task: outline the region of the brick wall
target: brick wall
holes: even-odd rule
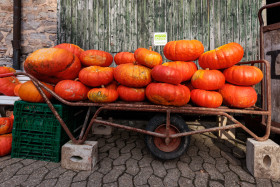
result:
[[[22,14],[21,39],[22,53],[21,64],[25,60],[28,55],[29,54],[38,49],[46,47],[51,47],[56,45],[57,21],[57,0],[22,0]],[[12,66],[12,59],[13,51],[11,42],[13,38],[13,0],[1,0],[0,3],[0,66]]]

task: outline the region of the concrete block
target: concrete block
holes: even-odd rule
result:
[[[235,139],[235,129],[233,128],[234,129],[224,130],[219,130],[218,133],[218,137],[221,139]],[[217,122],[219,127],[225,127],[227,124],[227,117],[223,116],[217,116]]]
[[[85,141],[84,144],[80,145],[73,144],[71,140],[62,146],[61,155],[61,167],[68,169],[77,170],[84,170],[91,171],[94,167],[97,161],[98,153],[98,142],[96,141]]]
[[[280,162],[280,152],[279,145],[269,139],[265,141],[261,142],[255,140],[251,138],[248,138],[246,144],[246,164],[247,168],[252,175],[257,178],[278,179],[280,178],[280,168],[279,170]]]
[[[113,127],[111,126],[109,126],[97,123],[94,123],[92,127],[92,134],[103,135],[111,135],[112,131],[113,131]],[[109,121],[112,121],[112,119],[109,119]]]

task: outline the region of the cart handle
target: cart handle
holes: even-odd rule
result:
[[[265,25],[264,24],[264,22],[262,16],[262,11],[265,9],[276,7],[280,6],[280,2],[276,2],[276,3],[269,4],[264,6],[259,9],[258,14],[259,21],[261,26]]]

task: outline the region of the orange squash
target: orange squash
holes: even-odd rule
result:
[[[79,72],[81,68],[81,64],[79,58],[75,55],[65,49],[55,48],[43,48],[45,49],[40,49],[30,54],[24,63],[24,68],[26,72],[32,75],[38,79],[44,82],[51,83],[56,83],[62,80],[71,80],[77,78]]]
[[[15,96],[14,92],[14,88],[19,84],[20,84],[20,81],[14,76],[10,76],[12,77],[8,77],[0,78],[0,93],[2,93],[8,96]]]
[[[120,85],[117,90],[120,98],[121,100],[131,102],[137,102],[144,101],[145,99],[145,88],[134,88],[128,87],[121,85]]]
[[[113,68],[109,67],[91,66],[84,68],[80,71],[79,76],[79,80],[84,84],[91,87],[97,87],[102,85],[106,85],[113,81]]]
[[[233,42],[229,43],[210,51],[208,51],[202,54],[199,58],[199,65],[204,69],[208,68],[211,69],[221,69],[228,68],[234,65],[240,61],[243,57],[244,53],[244,51],[241,45],[237,43]]]
[[[122,64],[117,66],[114,71],[114,78],[121,84],[126,86],[131,87],[139,88],[147,86],[151,81],[151,69],[141,65],[135,65],[131,63],[127,63],[129,64]]]
[[[204,51],[204,47],[202,43],[200,41],[196,40],[180,40],[176,41],[171,41],[167,43],[164,47],[163,52],[166,58],[172,61],[193,61],[197,59]]]
[[[45,102],[39,91],[37,89],[31,80],[26,82],[21,85],[18,92],[21,99],[25,101],[38,103],[43,102]],[[51,100],[52,96],[47,90],[43,89],[42,89],[45,94],[49,100],[50,98]],[[42,82],[46,87],[53,91],[54,91],[54,87],[52,85]]]
[[[254,85],[258,83],[262,80],[263,76],[263,75],[262,71],[258,68],[254,66],[251,66],[245,65],[243,66],[234,66],[229,68],[225,70],[224,71],[223,73],[227,82],[237,85],[246,86],[250,86]]]
[[[120,52],[116,54],[114,58],[115,63],[118,65],[128,63],[135,63],[136,61],[134,57],[134,53],[126,52]]]
[[[161,105],[166,105],[181,106],[185,105],[189,102],[190,98],[190,92],[188,88],[186,86],[182,85],[176,85],[165,83],[150,83],[146,88],[146,97],[153,103]]]
[[[13,116],[11,117],[1,117],[0,120],[0,135],[3,134],[11,133],[13,128],[13,123],[14,119]]]
[[[179,70],[182,77],[182,80],[183,82],[191,79],[193,75],[197,70],[197,67],[195,63],[193,62],[176,61],[172,62],[167,62],[161,65],[171,67],[176,69]]]
[[[230,84],[225,84],[219,91],[220,94],[222,95],[224,104],[231,107],[240,108],[245,108],[253,106],[257,101],[257,94],[254,88],[250,86],[238,86]]]
[[[205,70],[199,69],[201,70],[196,71],[193,76],[191,80],[192,85],[196,88],[206,90],[217,90],[221,88],[225,83],[225,79],[224,74],[217,70],[211,70],[207,69]]]
[[[110,103],[116,101],[118,98],[118,94],[117,90],[113,89],[110,89],[102,87],[103,88],[95,88],[91,89],[88,93],[88,99],[96,103]]]
[[[3,156],[10,154],[12,149],[12,135],[11,133],[9,134],[0,135],[0,157]]]
[[[110,53],[103,51],[99,50],[95,50],[91,49],[92,50],[87,50],[81,53],[80,57],[81,63],[85,66],[98,66],[107,67],[111,65],[113,61],[113,57]]]
[[[154,51],[152,51],[152,47],[150,47],[149,50],[144,48],[139,48],[134,52],[134,56],[138,64],[140,64],[147,67],[152,68],[156,66],[162,64],[162,56],[158,53]]]
[[[199,106],[203,107],[212,108],[216,108],[220,106],[221,106],[223,99],[221,94],[217,92],[213,91],[208,91],[199,89],[195,89],[191,91],[191,98],[192,102]]]
[[[79,59],[81,54],[84,50],[82,49],[78,46],[74,44],[67,43],[64,43],[54,46],[54,48],[58,48],[65,49],[74,54],[75,54]]]

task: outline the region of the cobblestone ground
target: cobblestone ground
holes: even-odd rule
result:
[[[0,186],[6,187],[13,186],[74,186],[80,187],[87,186],[96,187],[101,186],[105,187],[110,186],[114,187],[145,186],[169,186],[167,187],[178,186],[188,187],[191,186],[206,186],[215,187],[226,186],[231,187],[238,186],[247,187],[256,186],[273,187],[280,186],[280,180],[276,181],[265,179],[257,179],[252,176],[246,168],[245,157],[245,151],[246,147],[243,139],[247,138],[240,135],[241,138],[234,141],[225,140],[221,140],[211,133],[200,134],[191,136],[191,140],[189,148],[187,152],[179,158],[169,161],[162,161],[154,158],[145,146],[144,135],[119,129],[115,129],[112,135],[108,136],[102,136],[100,135],[91,137],[90,140],[94,140],[98,141],[99,147],[99,154],[98,163],[93,171],[77,171],[67,170],[60,167],[60,163],[52,163],[27,159],[12,159],[8,156],[0,158]],[[203,128],[208,123],[204,122],[197,125],[193,123],[188,126],[192,129]],[[139,126],[146,123],[137,121],[134,125]]]

